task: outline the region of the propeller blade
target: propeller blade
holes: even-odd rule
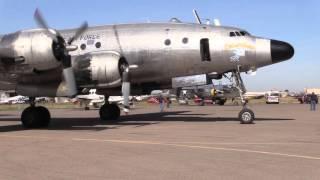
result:
[[[71,45],[74,40],[78,38],[86,31],[88,27],[88,23],[85,21],[77,30],[73,37],[70,38],[68,42],[68,45]]]
[[[71,56],[69,55],[67,55],[63,61],[63,76],[65,83],[65,87],[67,91],[68,96],[72,97],[73,96],[77,94],[77,89],[75,77],[73,69],[71,65]]]
[[[45,29],[49,29],[49,27],[45,20],[44,19],[42,15],[42,14],[38,8],[35,10],[34,16],[36,23],[37,21],[38,26]]]
[[[57,38],[58,32],[52,29],[50,29],[50,28],[43,17],[43,16],[39,9],[38,8],[35,10],[34,17],[34,18],[36,22],[39,27],[45,29],[48,33],[48,34],[56,43],[58,40]]]
[[[55,30],[50,28],[43,17],[39,9],[36,9],[36,10],[34,14],[34,18],[39,27],[45,29],[48,33],[48,35],[52,38],[54,42],[58,43],[59,46],[57,46],[59,55],[61,55],[62,59],[61,61],[63,68],[62,77],[63,75],[64,83],[65,96],[66,95],[71,97],[77,94],[77,89],[74,71],[71,65],[71,56],[69,55],[69,51],[73,51],[77,49],[77,46],[72,46],[71,43],[76,39],[84,32],[85,32],[88,27],[88,23],[86,22],[85,22],[79,27],[77,31],[74,35],[68,42],[69,46],[65,46],[65,44],[64,40],[60,40],[60,43],[58,38],[61,37],[59,32]]]
[[[69,68],[64,68],[63,71],[63,76],[65,83],[65,87],[67,91],[67,95],[70,97],[75,96],[77,93],[77,88],[76,84],[75,77],[73,70],[73,68],[71,67],[67,67]]]
[[[122,93],[124,100],[124,104],[123,102],[124,107],[124,111],[127,112],[129,111],[130,107],[129,103],[130,89],[129,72],[129,67],[128,67],[123,71],[122,76]]]

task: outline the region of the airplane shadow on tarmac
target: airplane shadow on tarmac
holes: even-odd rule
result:
[[[140,127],[150,125],[158,124],[165,121],[174,122],[210,122],[233,121],[239,121],[237,117],[207,117],[208,114],[185,114],[191,111],[175,111],[173,112],[152,113],[140,114],[126,115],[122,115],[119,120],[115,121],[101,121],[98,117],[96,118],[77,117],[73,118],[52,118],[51,122],[49,127],[41,130],[87,130],[98,131],[110,129],[117,129],[123,126],[131,126]],[[0,126],[0,132],[4,132],[19,131],[26,130],[21,126],[20,122],[20,118],[0,117],[0,122],[11,121],[18,121],[20,124]],[[296,119],[284,118],[256,118],[255,122],[256,121],[285,121],[294,120]]]

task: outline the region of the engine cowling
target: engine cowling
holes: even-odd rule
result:
[[[11,34],[6,35],[2,37],[0,44],[0,55],[2,59],[10,60],[14,63],[25,65],[27,65],[37,70],[43,71],[56,68],[61,65],[60,61],[59,52],[56,51],[61,44],[61,43],[65,43],[61,37],[58,37],[58,42],[54,42],[52,37],[49,36],[45,30],[41,29],[34,29],[32,30],[22,31]],[[15,62],[16,58],[20,61]]]
[[[78,87],[85,88],[94,88],[98,87],[103,88],[107,88],[120,87],[122,84],[122,73],[125,68],[128,65],[124,58],[122,58],[119,53],[107,51],[109,52],[90,53],[76,57],[73,61],[72,67],[73,66]],[[43,82],[42,79],[35,79],[32,81],[18,83],[16,89],[17,93],[25,96],[34,97],[39,97],[43,96],[52,97],[64,97],[68,96],[65,82],[61,81],[47,81],[47,83]],[[53,76],[49,72],[43,76]]]
[[[124,69],[123,68],[128,64],[125,59],[121,57],[119,53],[111,51],[105,52],[90,53],[83,55],[77,57],[73,62],[73,67],[75,70],[77,84],[82,87],[86,87],[90,88],[94,87],[109,88],[117,87],[121,86],[122,79],[121,75]]]

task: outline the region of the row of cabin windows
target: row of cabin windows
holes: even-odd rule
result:
[[[85,45],[87,44],[81,44],[80,47],[81,50],[85,50],[87,46]],[[96,42],[95,45],[96,48],[100,48],[101,46],[101,42]]]
[[[166,39],[164,43],[166,46],[172,45],[171,44],[171,40],[170,39]],[[187,44],[189,40],[188,41],[188,37],[187,39],[186,37],[182,39],[182,43],[185,44]],[[80,48],[81,50],[85,50],[86,48],[86,44],[81,44]],[[100,48],[101,47],[101,43],[99,42],[98,41],[95,45],[96,48]]]
[[[244,31],[238,31],[240,32],[236,31],[234,32],[230,32],[229,35],[230,37],[241,36],[249,36],[250,34],[248,32]]]
[[[241,32],[236,31],[234,32],[230,32],[230,37],[241,36],[246,36],[251,35],[248,32],[244,31],[239,31]],[[166,39],[164,43],[167,46],[171,45],[171,41],[170,39]],[[186,37],[182,39],[182,43],[185,44],[187,44],[189,40],[188,41],[188,37],[187,39]],[[82,49],[80,50],[85,50],[86,48],[86,44],[81,44],[80,48]],[[96,48],[100,48],[101,47],[101,43],[99,42],[98,42],[95,44]]]
[[[166,39],[164,42],[165,45],[167,46],[171,45],[171,40],[170,39]],[[182,39],[182,43],[185,44],[187,44],[189,40],[188,41],[188,37],[187,39],[186,37]]]
[[[209,39],[207,38],[205,38],[200,40],[200,52],[202,61],[211,61],[210,50],[209,43]],[[171,40],[170,39],[166,39],[164,43],[168,46],[171,44]],[[186,37],[182,39],[182,43],[187,44],[189,40]],[[101,42],[98,42],[94,44],[96,48],[100,48],[101,46]],[[86,48],[86,44],[81,44],[80,48],[81,50],[85,50]]]
[[[204,38],[200,40],[200,50],[201,60],[204,61],[211,61],[210,51],[209,40],[208,38]],[[171,44],[171,40],[170,39],[166,39],[164,42],[165,45],[168,46]],[[189,40],[186,37],[182,39],[182,43],[185,44],[187,44]]]

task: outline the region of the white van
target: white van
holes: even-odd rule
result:
[[[266,100],[266,103],[269,104],[279,104],[280,102],[280,92],[276,91],[271,91],[267,92],[265,96]]]

